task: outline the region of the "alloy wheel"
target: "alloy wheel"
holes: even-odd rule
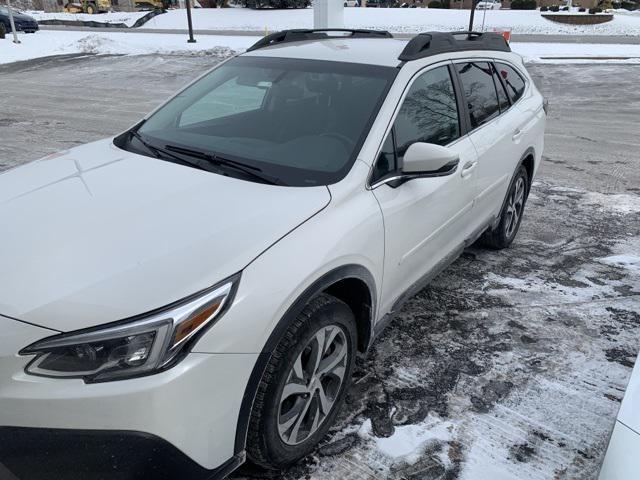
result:
[[[287,445],[297,445],[305,441],[317,431],[332,410],[345,378],[349,352],[346,334],[342,327],[334,324],[322,328],[313,335],[295,361],[289,373],[280,397],[278,420],[278,429],[281,440]]]
[[[519,177],[517,180],[509,198],[506,211],[507,217],[505,224],[507,226],[505,231],[507,238],[511,238],[517,228],[524,207],[525,187],[525,181],[523,177]]]

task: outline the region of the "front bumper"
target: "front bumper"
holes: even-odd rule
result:
[[[23,371],[31,357],[18,356],[16,352],[25,346],[53,332],[5,318],[0,317],[0,394],[0,427],[18,427],[2,431],[7,432],[38,432],[48,439],[65,438],[80,451],[76,457],[96,458],[94,450],[108,451],[123,441],[126,445],[130,438],[144,451],[166,451],[165,446],[157,447],[158,441],[149,442],[149,438],[156,438],[178,451],[166,457],[176,458],[183,454],[204,470],[216,470],[235,456],[235,436],[241,401],[258,354],[219,354],[191,353],[181,363],[163,373],[134,379],[86,385],[82,380],[35,377]],[[0,463],[16,462],[16,450],[0,438]],[[85,449],[75,438],[87,439],[86,431],[96,432],[96,438]],[[56,455],[39,454],[37,448],[32,457],[37,461],[55,460]],[[123,445],[122,455],[136,453],[131,447]],[[128,459],[118,458],[115,465],[128,465]],[[90,478],[75,470],[76,478]],[[58,451],[53,447],[44,447],[47,453]],[[30,463],[30,455],[24,455],[23,461]],[[121,478],[158,478],[133,476]],[[26,476],[26,480],[38,477]]]
[[[211,480],[224,478],[244,462],[244,455],[236,455],[217,468],[210,470],[203,468],[171,444],[158,437],[138,432],[122,431],[103,431],[0,427],[0,479],[10,475],[19,480],[79,480],[130,480],[137,479],[172,480],[178,479],[191,480],[207,479]]]

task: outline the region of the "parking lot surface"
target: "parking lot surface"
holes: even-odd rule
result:
[[[580,479],[595,478],[640,344],[640,158],[640,94],[637,89],[640,65],[534,65],[529,67],[541,91],[551,102],[542,171],[533,187],[518,238],[510,249],[498,252],[473,247],[407,304],[359,367],[346,406],[333,432],[311,457],[283,474],[285,478],[350,479]],[[216,56],[83,57],[52,58],[0,67],[0,171],[59,150],[121,132],[182,85],[219,61]]]

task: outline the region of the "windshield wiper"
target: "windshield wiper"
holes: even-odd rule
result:
[[[258,167],[249,165],[227,158],[216,153],[213,154],[187,148],[170,145],[166,145],[166,149],[172,152],[196,158],[202,159],[217,166],[221,166],[231,168],[271,185],[286,185],[283,181],[276,177],[266,174]]]
[[[130,130],[129,134],[135,138],[149,151],[157,158],[162,159],[167,157],[174,161],[183,164],[202,170],[207,170],[204,166],[197,163],[186,160],[166,150],[151,144],[143,138],[141,134],[136,130]]]

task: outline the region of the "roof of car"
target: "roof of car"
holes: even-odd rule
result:
[[[243,55],[252,56],[296,58],[346,62],[395,67],[401,62],[397,59],[407,45],[407,41],[393,38],[357,38],[345,37],[317,40],[306,40],[277,44],[250,51]]]
[[[453,53],[474,51],[511,52],[510,47],[502,35],[491,32],[426,32],[418,34],[408,41],[396,40],[388,31],[355,29],[293,29],[278,32],[265,36],[247,50],[249,55],[271,56],[357,63],[395,67],[400,61],[407,62],[446,53]]]

